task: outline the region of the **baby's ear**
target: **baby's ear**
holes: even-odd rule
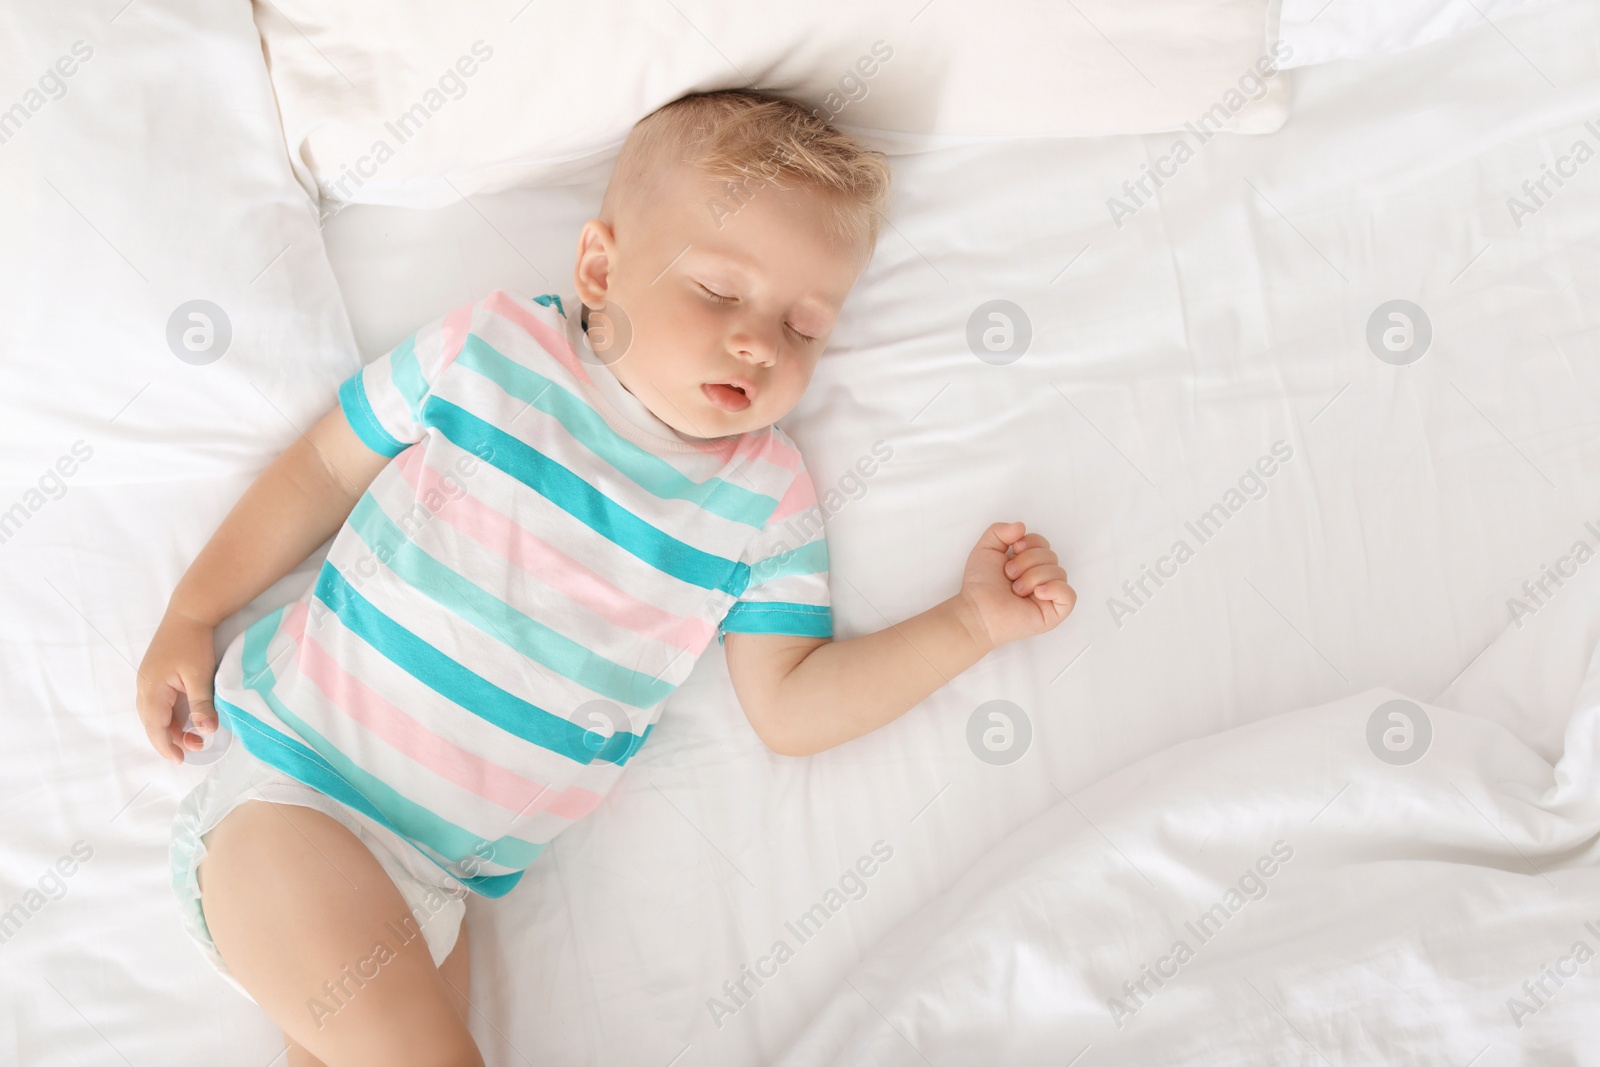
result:
[[[585,222],[580,231],[574,273],[575,291],[586,306],[596,307],[604,305],[610,283],[610,275],[615,254],[616,242],[614,233],[608,224],[596,217]]]

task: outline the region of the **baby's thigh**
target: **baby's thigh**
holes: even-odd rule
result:
[[[404,936],[416,928],[402,895],[369,849],[348,829],[321,812],[300,806],[251,801],[239,805],[205,836],[206,854],[198,872],[205,923],[230,972],[283,1030],[328,1065],[479,1064],[483,1063],[420,934]]]

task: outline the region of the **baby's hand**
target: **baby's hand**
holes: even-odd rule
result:
[[[200,750],[206,739],[198,734],[210,734],[219,725],[213,704],[212,679],[216,665],[212,627],[168,609],[139,668],[137,683],[137,709],[149,741],[161,757],[181,764],[186,750]],[[186,696],[195,733],[185,733],[183,722],[175,720],[174,709],[180,693]]]
[[[989,648],[1049,631],[1065,619],[1075,606],[1076,594],[1066,580],[1066,572],[1058,564],[1058,557],[1041,534],[1027,534],[1023,522],[993,523],[982,536],[967,560],[960,598],[967,611],[968,624],[980,641],[986,638]]]

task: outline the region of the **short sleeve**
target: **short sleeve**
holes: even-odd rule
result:
[[[427,325],[345,381],[339,389],[340,406],[349,424],[364,444],[379,454],[392,457],[421,440],[424,431],[422,408],[439,376],[451,365],[462,349],[478,303],[459,308]]]
[[[792,485],[745,555],[750,572],[748,585],[722,621],[721,633],[785,634],[823,638],[832,638],[831,605],[828,578],[828,554],[822,515],[809,474],[801,464]]]

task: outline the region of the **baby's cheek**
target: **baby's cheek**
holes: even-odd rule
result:
[[[797,401],[804,393],[808,387],[812,377],[814,364],[803,364],[795,361],[787,370],[787,386],[790,391],[791,398]]]

